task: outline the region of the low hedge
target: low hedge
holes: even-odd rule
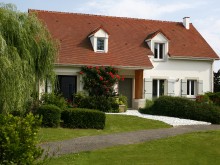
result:
[[[70,109],[63,111],[61,115],[61,119],[63,120],[63,126],[69,128],[88,128],[103,129],[105,126],[105,120],[106,118],[105,113],[96,110],[77,108],[74,108]]]
[[[216,106],[205,103],[198,103],[194,101],[192,101],[186,98],[176,97],[167,96],[163,96],[155,100],[153,105],[147,108],[141,109],[140,112],[145,113],[157,115],[169,116],[195,120],[204,121],[210,122],[214,124],[220,124],[220,108]]]
[[[39,114],[41,118],[42,115],[42,126],[47,127],[58,127],[60,123],[61,113],[61,112],[60,108],[56,106],[51,104],[46,104],[48,105],[41,105],[38,110],[38,114]]]

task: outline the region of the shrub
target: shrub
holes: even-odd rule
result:
[[[25,118],[9,115],[6,116],[0,115],[0,163],[1,165],[12,164],[18,164],[23,165],[28,164],[32,164],[36,163],[38,158],[40,158],[43,152],[43,150],[39,147],[37,147],[37,134],[39,130],[40,124],[41,123],[39,119],[31,114],[27,114]]]
[[[81,105],[81,101],[87,97],[86,93],[82,91],[79,92],[75,93],[77,94],[74,94],[73,98],[73,102],[76,106]]]
[[[154,103],[150,112],[150,114],[160,115],[176,117],[184,118],[189,119],[205,121],[210,122],[214,124],[219,124],[220,122],[220,108],[213,105],[211,105],[204,103],[203,104],[195,102],[185,98],[175,97],[166,96],[162,96],[154,101]],[[147,111],[143,111],[142,109],[142,112],[149,112]]]
[[[206,94],[209,98],[215,105],[220,106],[220,92],[214,93],[208,92],[210,93],[206,93]]]
[[[77,108],[69,109],[62,112],[62,115],[61,119],[63,120],[63,126],[69,128],[88,128],[103,129],[105,126],[105,122],[106,116],[105,118],[105,113],[96,110]]]
[[[38,110],[38,113],[41,117],[42,115],[42,126],[47,127],[58,127],[60,123],[61,113],[61,112],[60,108],[54,105],[50,104],[46,105],[41,105]]]
[[[65,110],[67,107],[67,102],[64,97],[60,94],[48,93],[46,93],[42,95],[41,100],[42,104],[51,104],[55,105],[61,109],[61,110]]]
[[[104,96],[88,96],[86,97],[81,99],[80,103],[76,106],[80,108],[95,109],[99,110],[103,112],[118,112],[119,106],[116,101],[114,97],[108,97],[108,98]]]
[[[150,100],[146,100],[145,105],[145,107],[143,108],[139,108],[139,112],[142,113],[150,113],[148,114],[152,113],[151,110],[152,112],[152,107],[154,103],[154,101]]]
[[[208,95],[198,95],[196,98],[196,102],[201,103],[209,103],[210,102],[209,97]]]

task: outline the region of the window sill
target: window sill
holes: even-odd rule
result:
[[[154,62],[165,62],[165,59],[153,59]]]
[[[96,53],[105,53],[105,50],[97,50]]]

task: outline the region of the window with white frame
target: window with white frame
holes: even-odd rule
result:
[[[105,47],[104,49],[105,39],[104,38],[98,37],[97,40],[97,51],[104,51]]]
[[[159,59],[164,59],[165,49],[165,43],[154,43],[154,59],[156,59],[161,60]]]
[[[154,79],[153,82],[153,94],[152,92],[153,98],[161,97],[160,96],[164,95],[164,90],[165,92],[164,88],[165,80],[158,79]]]
[[[196,94],[196,80],[187,80],[187,96],[195,96]]]

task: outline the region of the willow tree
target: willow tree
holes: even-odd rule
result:
[[[24,13],[17,11],[16,7],[10,4],[0,4],[0,113],[7,113],[16,110],[23,111],[28,100],[35,95],[37,100],[39,93],[39,83],[48,78],[53,80],[54,74],[53,67],[54,62],[57,52],[57,44],[54,42],[45,26],[38,20],[35,14]]]

